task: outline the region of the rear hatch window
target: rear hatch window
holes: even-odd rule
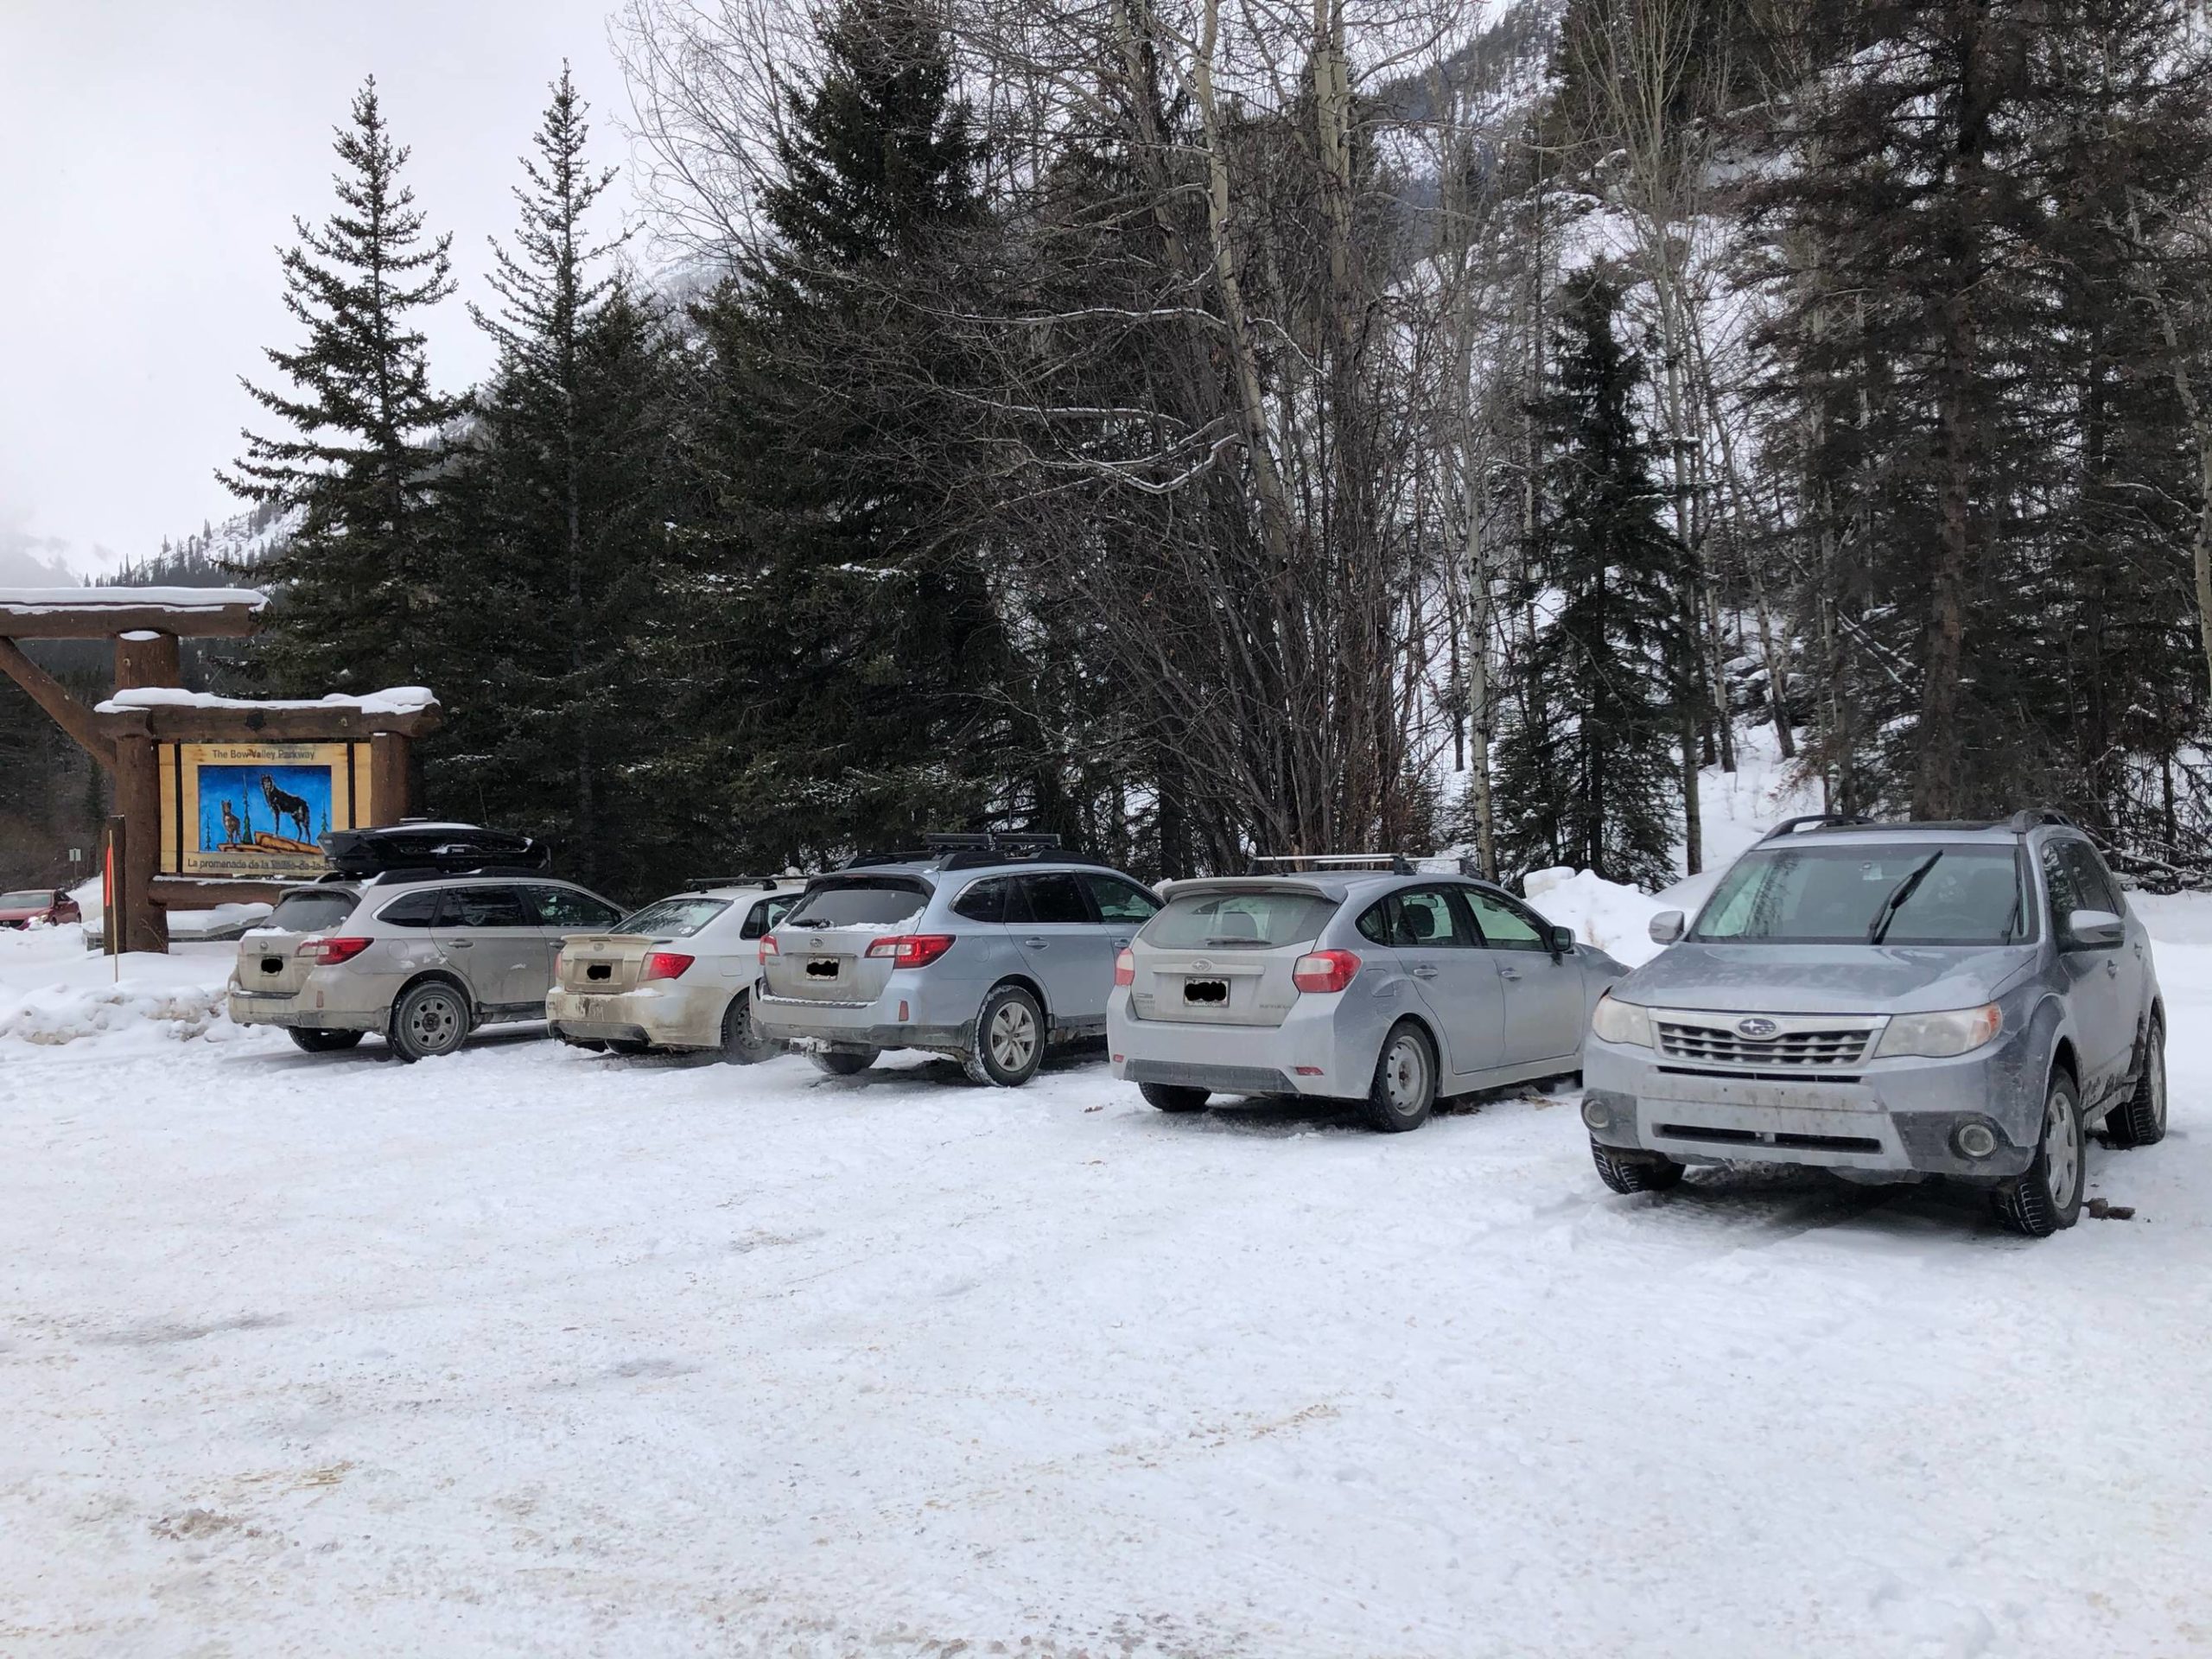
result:
[[[1176,894],[1144,928],[1142,937],[1148,944],[1165,950],[1274,949],[1316,938],[1337,909],[1339,901],[1317,894],[1294,891],[1214,891]]]
[[[283,895],[262,926],[264,930],[291,933],[311,933],[340,926],[353,912],[358,902],[356,895],[344,888],[307,892],[296,892]]]
[[[785,921],[790,926],[820,929],[887,927],[901,923],[918,912],[926,902],[931,891],[923,882],[909,878],[845,878],[812,887]]]

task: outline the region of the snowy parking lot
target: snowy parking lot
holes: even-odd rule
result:
[[[413,1068],[366,1048],[328,1058],[192,1013],[191,987],[219,982],[225,947],[129,965],[123,999],[59,936],[0,940],[0,1650],[76,1655],[554,1654],[1268,1656],[2169,1654],[2212,1647],[2212,905],[2149,905],[2172,1014],[2172,1134],[2154,1149],[2092,1154],[2090,1193],[2136,1210],[2037,1244],[1998,1234],[1973,1195],[1752,1172],[1697,1173],[1671,1198],[1617,1199],[1599,1187],[1566,1090],[1467,1101],[1414,1135],[1378,1138],[1324,1112],[1252,1107],[1169,1119],[1082,1056],[1014,1094],[977,1090],[935,1061],[832,1080],[791,1058],[753,1069],[586,1056],[519,1030]]]

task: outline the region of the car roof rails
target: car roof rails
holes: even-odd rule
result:
[[[2005,821],[2004,827],[2014,834],[2024,835],[2038,828],[2049,826],[2079,828],[2069,815],[2058,810],[2046,807],[2024,809],[2016,812]]]
[[[1270,865],[1304,866],[1320,867],[1317,873],[1414,874],[1418,873],[1412,862],[1402,855],[1373,853],[1313,855],[1255,855],[1250,861],[1254,867],[1251,874],[1278,874],[1257,867]]]
[[[1760,838],[1761,842],[1788,837],[1808,827],[1827,828],[1860,828],[1875,827],[1875,820],[1864,815],[1852,814],[1809,814],[1789,817],[1777,824]]]
[[[563,880],[545,869],[518,866],[490,864],[469,868],[442,868],[429,867],[405,867],[383,871],[365,878],[340,878],[371,881],[382,887],[448,880],[490,879],[548,880]]]
[[[739,875],[731,876],[695,877],[689,881],[688,887],[696,892],[718,888],[756,888],[771,891],[785,880],[802,880],[804,877],[788,876]]]

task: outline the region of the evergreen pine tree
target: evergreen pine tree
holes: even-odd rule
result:
[[[587,106],[563,66],[516,192],[520,222],[511,247],[493,241],[497,314],[471,311],[498,346],[498,362],[479,399],[480,420],[451,490],[454,548],[446,582],[456,602],[442,652],[455,679],[431,772],[442,795],[477,816],[555,839],[577,878],[612,885],[680,878],[659,792],[609,788],[613,771],[636,779],[662,749],[658,701],[642,642],[660,624],[666,501],[666,385],[674,375],[665,330],[655,311],[607,266],[620,240],[594,238],[587,219],[614,172],[587,162]]]
[[[254,677],[272,690],[298,693],[366,690],[424,680],[440,546],[433,494],[446,452],[442,431],[464,405],[432,391],[416,314],[452,293],[446,235],[425,241],[423,217],[399,176],[410,153],[393,141],[383,118],[372,77],[352,101],[352,126],[337,130],[339,207],[320,228],[296,219],[299,244],[282,254],[286,307],[308,331],[299,349],[266,351],[289,388],[274,391],[246,383],[250,394],[290,429],[282,436],[246,434],[247,452],[222,481],[244,498],[298,512],[300,523],[282,553],[252,573],[278,591],[251,659]]]
[[[1518,871],[1563,863],[1655,889],[1673,880],[1672,849],[1679,831],[1673,687],[1681,678],[1681,588],[1688,578],[1688,557],[1662,517],[1665,501],[1634,420],[1644,367],[1616,336],[1620,294],[1606,273],[1592,270],[1570,280],[1554,334],[1548,385],[1535,411],[1545,461],[1522,603],[1538,620],[1518,667],[1496,765],[1500,865]]]
[[[925,830],[976,820],[988,810],[988,734],[999,719],[985,697],[1002,649],[986,587],[954,537],[939,455],[962,370],[942,329],[912,302],[936,249],[975,221],[974,144],[938,20],[913,0],[846,0],[823,26],[820,80],[791,93],[778,178],[762,200],[773,244],[695,312],[710,354],[697,456],[716,556],[698,575],[712,636],[734,685],[696,712],[709,770],[726,779],[722,810],[743,839],[730,855],[781,862],[853,845],[911,845]]]

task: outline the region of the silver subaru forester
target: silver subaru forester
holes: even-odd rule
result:
[[[1585,1119],[1600,1178],[1624,1193],[1674,1186],[1688,1163],[1752,1161],[1826,1166],[1849,1179],[1883,1182],[1943,1175],[1986,1187],[2005,1224],[2034,1237],[2074,1224],[2082,1200],[2085,1135],[2097,1130],[2113,1147],[2148,1146],[2164,1135],[2164,1008],[2148,935],[2089,840],[2056,812],[2026,812],[1992,823],[1873,823],[1862,819],[1795,819],[1779,827],[1731,868],[1687,931],[1679,911],[1654,918],[1653,938],[1672,947],[1616,985],[1595,1011],[1585,1058]]]

